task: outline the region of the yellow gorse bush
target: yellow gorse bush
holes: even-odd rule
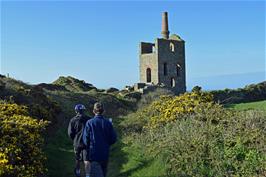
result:
[[[25,106],[20,106],[16,104],[10,104],[4,103],[0,103],[1,107],[0,105],[0,111],[1,115],[7,116],[18,115],[28,115],[27,107]]]
[[[42,151],[42,146],[44,142],[42,135],[43,131],[48,124],[47,121],[38,120],[33,118],[29,116],[28,111],[26,106],[20,106],[16,104],[0,103],[0,163],[0,176],[17,176],[30,177],[37,176],[44,173],[46,170],[44,164],[45,157]]]
[[[181,115],[186,114],[190,114],[195,112],[195,108],[199,105],[203,103],[208,103],[206,104],[212,105],[213,103],[213,97],[210,93],[202,92],[198,91],[200,92],[197,92],[185,93],[179,96],[174,97],[170,96],[161,96],[159,100],[155,101],[150,105],[146,108],[145,112],[148,112],[151,117],[149,117],[148,124],[144,127],[150,129],[158,127],[160,125],[164,125],[164,124],[175,120]]]

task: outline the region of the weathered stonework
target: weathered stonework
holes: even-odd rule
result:
[[[162,32],[163,38],[157,38],[154,43],[141,42],[139,51],[140,75],[140,82],[145,83],[149,85],[164,85],[175,93],[178,94],[186,92],[186,82],[185,59],[185,41],[180,38],[179,36],[174,34],[169,37],[167,34],[168,32],[168,24],[167,13],[165,12],[163,13]]]

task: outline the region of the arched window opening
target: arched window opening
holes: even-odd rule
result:
[[[146,75],[147,83],[150,83],[151,81],[151,70],[152,69],[148,68],[146,70]]]
[[[173,43],[171,42],[169,46],[170,47],[170,51],[173,52],[175,52],[175,47]]]
[[[176,67],[176,72],[178,78],[180,75],[181,67],[178,63]]]
[[[155,53],[155,46],[153,44],[152,48],[152,52]]]
[[[171,78],[171,87],[175,87],[175,79],[173,78]]]
[[[163,72],[165,77],[167,75],[167,71],[168,71],[167,67],[167,63],[164,63],[164,68],[163,66],[164,71]]]

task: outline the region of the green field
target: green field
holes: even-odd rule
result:
[[[266,112],[266,100],[262,101],[260,101],[247,103],[233,104],[227,106],[230,108],[231,108],[239,110],[246,110],[250,109],[265,110]]]

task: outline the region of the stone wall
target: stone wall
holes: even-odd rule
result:
[[[186,74],[185,67],[185,58],[184,41],[180,41],[167,39],[157,39],[158,43],[158,64],[159,68],[158,71],[159,83],[164,83],[167,87],[172,88],[175,93],[181,93],[185,92],[186,88],[185,75]],[[165,73],[164,69],[167,69],[167,73]],[[174,85],[170,83],[174,81]],[[167,65],[167,68],[165,68],[165,65]]]
[[[157,84],[158,82],[158,57],[157,52],[153,51],[148,48],[146,44],[150,44],[149,46],[153,47],[155,45],[151,43],[141,43],[140,46],[139,66],[140,74],[140,82],[143,83],[147,83],[147,76],[146,71],[149,67],[151,70],[151,83]],[[151,51],[151,53],[147,53],[147,51]],[[141,53],[144,52],[144,54]],[[144,44],[146,45],[143,45]]]

